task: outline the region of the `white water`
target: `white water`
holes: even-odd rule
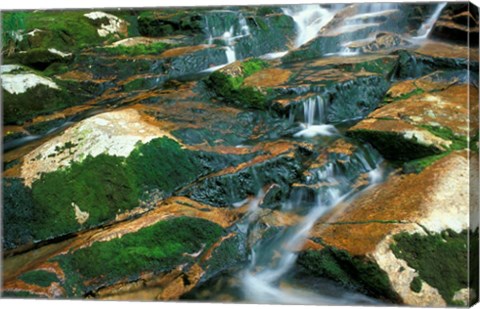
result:
[[[276,52],[268,53],[259,57],[260,59],[269,60],[281,58],[287,54],[289,52],[287,51],[283,51],[279,52]]]
[[[442,11],[445,7],[447,3],[443,2],[438,4],[434,12],[427,21],[423,23],[419,30],[417,32],[417,36],[413,38],[421,40],[427,39],[432,30],[435,23],[438,19]]]
[[[336,172],[333,165],[329,164],[319,179],[323,183],[330,184],[325,196],[317,197],[316,205],[310,211],[297,225],[267,244],[261,244],[252,249],[250,266],[240,275],[241,285],[243,291],[248,300],[257,303],[307,304],[324,305],[332,305],[349,304],[356,302],[375,303],[370,298],[354,293],[345,293],[340,297],[332,297],[280,284],[284,276],[292,270],[297,260],[298,252],[303,246],[311,230],[319,219],[330,209],[352,197],[355,191],[348,186],[344,190],[333,185],[348,179],[340,172]],[[384,172],[379,166],[382,160],[378,160],[373,167],[363,155],[368,155],[368,150],[364,154],[360,153],[356,157],[368,172],[370,183],[366,190],[382,181]],[[290,203],[283,206],[283,211],[293,210],[301,205],[294,205]],[[258,208],[258,201],[256,206],[250,207],[250,218],[255,218],[255,212]],[[263,192],[259,195],[263,196]],[[250,219],[249,222],[254,222]]]
[[[316,4],[306,4],[304,5],[298,5],[282,9],[284,14],[292,17],[296,25],[297,35],[295,42],[295,47],[299,47],[316,37],[321,29],[333,19],[334,13]]]
[[[220,37],[214,37],[213,34],[219,30],[214,27],[210,28],[207,21],[207,28],[208,36],[207,41],[208,45],[212,45],[215,39],[223,41],[225,45],[224,48],[227,62],[221,65],[215,66],[202,71],[204,73],[213,72],[222,68],[231,63],[235,62],[237,58],[235,50],[235,46],[236,40],[250,35],[250,31],[249,27],[245,18],[241,13],[237,13],[233,11],[223,10],[217,10],[211,12],[219,12],[237,14],[238,23],[238,27],[230,26],[230,28],[225,30]]]
[[[326,120],[326,110],[325,103],[322,97],[317,95],[309,98],[303,102],[304,119],[304,123],[301,124],[302,130],[294,134],[294,137],[305,137],[310,138],[316,136],[331,136],[339,133],[338,132],[333,125],[325,124]]]

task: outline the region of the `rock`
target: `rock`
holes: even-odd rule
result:
[[[282,187],[282,192],[288,192],[288,185],[295,181],[301,168],[301,156],[298,152],[298,145],[282,142],[270,143],[251,150],[264,152],[250,161],[208,176],[183,189],[179,194],[187,196],[192,199],[217,207],[231,207],[251,196],[257,195],[263,186],[274,183]]]
[[[92,95],[83,90],[85,86],[74,82],[61,81],[57,79],[44,76],[37,72],[22,68],[23,69],[2,74],[2,91],[4,99],[4,118],[5,124],[15,124],[19,125],[26,121],[38,115],[49,113],[69,106],[73,106],[84,102]]]
[[[466,247],[460,244],[466,241],[465,231],[468,227],[469,195],[466,175],[469,169],[466,152],[451,154],[435,163],[417,175],[395,175],[390,177],[388,181],[373,188],[359,196],[352,202],[339,205],[316,224],[310,234],[310,239],[320,241],[327,251],[306,251],[297,262],[319,274],[331,276],[331,268],[325,264],[315,264],[313,259],[320,255],[330,255],[333,265],[344,274],[340,277],[330,277],[345,284],[354,284],[362,290],[382,297],[386,296],[395,301],[398,297],[403,304],[420,306],[431,305],[444,306],[445,302],[450,303],[458,285],[466,284]],[[416,276],[420,276],[422,283],[420,292],[411,291],[409,285]],[[432,264],[432,260],[443,254],[454,256],[452,263],[441,257]],[[366,264],[372,272],[369,276],[375,276],[375,280],[370,281],[368,277],[364,277]],[[430,241],[435,251],[423,252],[423,249]],[[430,276],[428,273],[432,266],[439,276]],[[404,241],[411,241],[413,247],[407,248]],[[411,259],[405,255],[407,251],[417,258]],[[351,269],[348,261],[354,261],[354,273]],[[449,292],[448,285],[455,290]],[[443,238],[443,242],[435,242]],[[439,273],[438,269],[445,270]]]
[[[119,18],[111,14],[99,11],[95,11],[83,15],[90,19],[99,24],[99,27],[97,31],[100,37],[106,37],[111,34],[121,33],[124,34],[128,34],[127,26],[126,22]]]
[[[478,8],[474,6],[470,6],[466,4],[461,4],[449,3],[443,10],[441,15],[434,25],[432,31],[432,37],[464,45],[474,46],[478,47],[479,41],[478,37],[479,35],[479,21]]]
[[[174,197],[162,203],[161,207],[135,220],[121,222],[106,229],[94,230],[78,236],[75,242],[66,241],[58,246],[61,252],[54,251],[36,256],[36,262],[28,266],[22,275],[6,272],[4,291],[27,291],[34,294],[42,294],[51,297],[77,297],[89,294],[104,299],[118,299],[131,297],[138,293],[143,293],[144,299],[176,299],[209,277],[242,261],[242,253],[238,251],[237,245],[242,246],[237,234],[227,232],[226,229],[232,226],[245,211],[240,209],[229,210],[210,207],[182,197]],[[160,247],[164,245],[177,245],[176,251],[161,250],[157,257],[152,256],[141,258],[137,253],[132,260],[122,258],[117,261],[129,262],[128,271],[123,267],[117,267],[114,260],[110,258],[107,264],[113,266],[112,271],[105,269],[101,260],[104,253],[118,256],[123,250],[118,251],[127,241],[136,243],[129,248],[140,250],[155,243]],[[56,274],[59,293],[39,290],[40,279],[36,279],[29,285],[23,284],[25,274],[48,266],[48,270]],[[162,286],[161,290],[144,288]],[[4,261],[8,266],[15,258]],[[165,258],[165,254],[170,254],[169,263]],[[77,268],[82,263],[89,266]],[[101,271],[102,275],[97,277],[95,273]],[[231,262],[224,264],[231,257]]]
[[[357,145],[343,139],[337,139],[324,150],[320,150],[318,155],[303,172],[300,182],[293,184],[291,196],[298,197],[299,202],[307,208],[316,206],[320,202],[327,205],[331,202],[331,198],[332,188],[340,195],[355,191],[364,188],[374,181],[369,174],[382,160],[380,156],[373,148],[368,145]]]
[[[382,50],[392,50],[409,47],[412,43],[406,40],[401,36],[395,33],[388,33],[382,32],[376,34],[375,39],[370,42],[357,42],[359,43],[354,42],[346,46],[348,48],[355,51],[359,50],[363,53],[376,52]]]
[[[428,42],[415,50],[414,52],[406,51],[398,51],[394,53],[399,55],[399,66],[396,73],[396,77],[400,79],[417,78],[434,72],[438,70],[470,70],[473,72],[478,72],[478,61],[474,59],[470,59],[470,51],[474,54],[479,50],[477,48],[470,49],[467,47],[459,45],[455,45],[438,42]]]
[[[113,156],[127,157],[134,150],[138,143],[147,143],[155,138],[166,136],[175,140],[168,132],[163,131],[157,127],[153,126],[135,110],[131,109],[123,110],[101,114],[87,119],[68,129],[61,135],[52,139],[33,151],[25,157],[21,175],[27,186],[31,186],[34,181],[40,177],[40,174],[52,172],[69,166],[74,162],[80,162],[89,156],[95,157],[101,154],[106,154]]]
[[[453,85],[460,81],[463,75],[460,71],[458,74],[448,74],[436,73],[417,80],[401,82],[395,85],[389,90],[388,95],[393,101],[371,113],[368,117],[348,130],[347,134],[366,140],[379,150],[386,158],[396,160],[412,160],[441,153],[453,149],[460,149],[467,148],[467,136],[474,134],[469,132],[468,105],[469,100],[475,100],[475,93],[470,94],[474,97],[469,97],[468,84]]]

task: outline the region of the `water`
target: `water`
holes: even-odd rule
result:
[[[315,205],[300,221],[297,225],[285,229],[277,234],[273,239],[261,240],[252,248],[250,263],[246,269],[239,274],[240,285],[244,296],[249,302],[260,303],[334,305],[358,303],[376,304],[376,302],[362,295],[356,293],[343,291],[341,297],[323,294],[321,290],[315,292],[308,289],[292,286],[286,278],[294,269],[298,254],[315,223],[328,211],[339,204],[353,198],[357,191],[353,187],[352,181],[340,168],[335,168],[333,164],[327,165],[326,169],[318,175],[317,182],[329,184],[328,189],[322,194],[317,195]],[[359,151],[352,160],[356,160],[368,174],[370,183],[364,190],[369,189],[384,180],[385,171],[381,166],[382,160],[372,148],[367,147],[363,151]],[[291,200],[284,205],[283,210],[297,212],[303,210],[302,200]],[[258,206],[250,207],[252,212],[251,217],[256,218],[254,214]],[[337,183],[345,183],[345,186],[336,186]],[[255,224],[255,220],[249,220],[250,224]]]
[[[237,59],[235,48],[235,44],[238,39],[251,35],[249,27],[245,18],[241,13],[235,11],[225,10],[214,10],[209,12],[205,19],[206,26],[204,30],[207,38],[206,40],[208,45],[214,44],[215,42],[223,44],[227,61],[225,64],[220,65],[201,71],[204,73],[212,72],[222,68],[227,65],[236,61]]]
[[[427,39],[432,30],[434,25],[438,19],[441,13],[445,7],[447,3],[445,2],[437,4],[436,8],[433,13],[427,21],[425,21],[417,32],[417,36],[413,38],[415,39],[422,40]]]
[[[303,102],[304,121],[301,125],[301,131],[297,132],[293,137],[302,137],[311,138],[317,136],[332,136],[338,133],[333,125],[326,124],[326,107],[325,102],[320,95],[310,97]]]
[[[333,19],[334,15],[333,11],[323,8],[319,5],[313,4],[307,4],[303,5],[298,5],[282,9],[285,15],[291,16],[296,24],[297,36],[295,40],[295,47],[299,47],[316,37],[321,29]]]

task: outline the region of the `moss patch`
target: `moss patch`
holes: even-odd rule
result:
[[[107,48],[108,47],[98,48],[97,49],[98,52],[105,53],[111,55],[123,55],[134,56],[141,55],[160,54],[167,49],[174,47],[173,45],[161,42],[156,42],[148,45],[144,44],[140,44],[132,46],[121,46],[123,45]]]
[[[162,137],[140,145],[126,158],[102,154],[95,157],[89,156],[80,162],[74,162],[68,167],[49,173],[42,174],[40,178],[33,183],[31,191],[18,181],[13,182],[6,190],[6,222],[10,223],[6,232],[6,243],[9,248],[33,240],[45,240],[87,229],[112,221],[118,215],[139,206],[141,201],[149,202],[153,193],[157,198],[166,197],[179,188],[212,171],[247,160],[249,156],[243,157],[191,151],[184,149],[176,142],[166,137]],[[77,222],[75,205],[82,212],[88,213],[88,219],[82,224]],[[68,142],[57,147],[57,152],[70,152],[74,144]]]
[[[4,178],[2,182],[3,192],[3,200],[2,225],[3,229],[2,238],[2,245],[5,250],[11,249],[23,244],[33,241],[33,228],[32,223],[35,219],[34,210],[34,203],[31,190],[23,184],[21,179],[13,178]]]
[[[437,155],[429,156],[422,158],[410,161],[403,164],[403,172],[406,173],[417,173],[417,174],[421,172],[426,168],[442,158],[443,158],[449,154],[451,152],[447,152]]]
[[[392,290],[387,274],[376,264],[358,257],[351,256],[347,251],[341,250],[331,247],[327,247],[320,251],[315,251],[309,250],[301,253],[298,258],[297,262],[313,275],[324,277],[338,282],[344,286],[356,289],[367,294],[378,297],[394,301],[398,299],[398,295]]]
[[[453,300],[454,293],[461,289],[468,287],[468,252],[467,248],[468,242],[467,231],[457,233],[451,230],[447,230],[439,234],[431,234],[427,236],[416,234],[401,233],[394,236],[395,244],[391,244],[391,248],[396,257],[405,260],[409,266],[416,270],[419,274],[419,278],[438,290],[442,296],[449,305],[457,305]]]
[[[130,174],[134,175],[137,186],[146,189],[158,188],[162,191],[169,193],[180,186],[192,181],[203,172],[201,164],[197,159],[193,152],[182,149],[180,145],[171,139],[165,137],[152,140],[146,144],[140,146],[132,152],[126,161]]]
[[[437,126],[421,125],[420,127],[427,129],[428,131],[437,136],[443,139],[452,141],[452,143],[449,148],[452,150],[460,150],[464,149],[468,147],[468,141],[466,136],[463,136],[455,134],[450,128],[446,127]]]
[[[94,158],[88,157],[80,163],[75,161],[69,168],[51,173],[43,174],[41,178],[33,183],[32,188],[33,196],[36,202],[34,211],[36,215],[34,223],[36,239],[46,239],[56,235],[68,234],[83,228],[97,225],[115,217],[115,215],[121,213],[138,205],[139,192],[133,181],[133,176],[123,165],[124,159],[103,154]],[[83,226],[76,222],[73,202],[84,212],[89,212],[89,218]]]
[[[91,246],[57,258],[67,275],[66,289],[69,294],[75,296],[80,296],[87,291],[108,283],[113,283],[123,279],[135,280],[143,272],[159,272],[168,271],[181,264],[192,262],[194,258],[190,255],[210,246],[221,236],[223,230],[219,225],[203,219],[183,217],[163,221],[134,233],[106,242],[96,242]],[[89,283],[84,285],[85,281]]]
[[[43,270],[34,270],[21,275],[19,279],[27,283],[37,285],[43,287],[48,287],[53,282],[59,282],[58,278],[54,273]]]
[[[270,65],[266,62],[259,59],[252,59],[244,62],[240,65],[241,70],[241,74],[237,76],[232,76],[221,71],[217,71],[212,73],[207,81],[207,85],[213,89],[223,100],[243,107],[249,107],[259,109],[265,109],[268,95],[268,89],[263,92],[254,87],[243,86],[244,79]]]
[[[423,284],[421,279],[417,276],[412,281],[410,285],[410,288],[413,292],[418,293],[421,291],[422,287]]]

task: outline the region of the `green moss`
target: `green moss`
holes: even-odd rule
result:
[[[21,299],[30,298],[48,298],[44,295],[39,295],[31,293],[27,291],[2,291],[1,293],[1,297],[4,298],[23,298]]]
[[[140,78],[129,82],[124,85],[123,84],[123,89],[125,92],[129,92],[137,90],[142,89],[144,85],[144,79]]]
[[[410,285],[410,288],[413,292],[418,293],[421,291],[422,287],[423,284],[421,279],[417,276],[412,281]]]
[[[398,299],[398,295],[392,290],[388,276],[378,265],[370,261],[351,256],[347,251],[341,250],[331,247],[326,247],[319,251],[315,251],[309,250],[301,253],[297,262],[313,275],[327,278],[338,282],[344,286],[356,289],[370,295],[394,301]]]
[[[468,141],[466,136],[463,136],[455,134],[451,129],[447,127],[436,126],[424,125],[419,126],[428,130],[428,131],[437,136],[443,139],[452,141],[452,143],[449,148],[452,150],[460,150],[464,149],[468,147]]]
[[[37,29],[47,30],[46,36],[42,37],[35,47],[50,48],[55,48],[62,51],[71,51],[86,47],[97,45],[109,38],[107,37],[103,38],[98,35],[97,28],[95,21],[93,21],[83,15],[91,11],[65,10],[57,11],[51,10],[46,11],[31,11],[26,13],[25,23],[26,29],[30,30]]]
[[[6,124],[20,124],[25,120],[30,119],[37,115],[46,113],[66,107],[69,105],[69,98],[71,101],[71,96],[69,97],[68,92],[50,88],[44,85],[37,85],[24,93],[18,94],[11,94],[3,89],[4,115],[4,120]]]
[[[141,272],[159,272],[168,271],[181,264],[193,262],[195,258],[187,254],[193,254],[204,248],[210,247],[221,235],[223,231],[219,225],[203,219],[195,218],[181,217],[159,222],[149,227],[144,228],[135,233],[127,234],[122,237],[105,242],[96,242],[91,246],[56,258],[66,273],[67,282],[65,286],[69,294],[79,296],[86,292],[86,289],[93,290],[97,287],[109,283],[113,283],[122,279],[137,279]],[[83,286],[83,282],[89,281],[88,287]]]
[[[208,278],[212,277],[223,271],[227,270],[238,265],[246,260],[246,256],[245,241],[241,235],[236,235],[225,240],[213,251],[211,257],[207,260],[199,265],[207,271],[206,277],[202,280],[208,280]]]
[[[23,184],[21,179],[15,178],[4,178],[2,182],[3,201],[2,224],[3,229],[2,238],[2,245],[5,250],[11,249],[29,242],[33,241],[33,236],[32,236],[34,228],[32,224],[36,216],[34,214],[34,203],[31,190]]]
[[[35,211],[36,217],[33,223],[35,227],[34,233],[36,239],[47,239],[52,237],[77,231],[82,228],[94,226],[112,219],[117,214],[133,208],[137,206],[139,193],[133,182],[134,177],[124,166],[123,159],[102,154],[94,158],[89,156],[83,162],[73,162],[70,167],[50,173],[43,174],[40,179],[33,183],[32,190],[35,203]],[[89,218],[83,226],[76,222],[73,204],[74,202],[83,211],[89,213]]]
[[[226,165],[226,161],[238,162],[237,158],[225,157],[223,161],[204,153],[199,153],[183,149],[178,143],[168,138],[164,137],[153,140],[146,144],[141,144],[126,158],[102,154],[96,157],[89,156],[80,162],[74,162],[67,168],[44,174],[32,184],[32,193],[34,201],[31,211],[35,214],[31,224],[22,220],[22,224],[26,224],[31,227],[34,239],[43,240],[74,232],[99,225],[112,220],[119,214],[138,206],[140,200],[148,200],[150,192],[159,192],[164,196],[168,196],[175,190],[193,181],[201,175]],[[89,214],[88,220],[83,224],[79,224],[75,218],[74,204],[81,210]],[[69,142],[56,148],[57,153],[69,151],[76,145]]]
[[[429,156],[422,158],[410,161],[403,164],[403,172],[406,173],[419,173],[429,166],[448,155],[451,152],[447,152],[437,155]]]
[[[131,174],[135,175],[137,186],[146,189],[150,189],[155,188],[167,193],[171,192],[180,186],[192,181],[203,172],[200,163],[190,151],[181,148],[179,144],[168,138],[164,137],[153,140],[146,144],[140,146],[131,153],[126,162]]]
[[[417,233],[415,234],[401,233],[394,236],[395,244],[391,244],[391,248],[396,257],[405,260],[409,266],[418,272],[419,278],[438,290],[442,296],[449,305],[455,305],[453,298],[454,294],[461,289],[468,287],[468,252],[467,248],[468,242],[467,231],[457,233],[451,230],[447,230],[439,234],[430,234],[426,236]]]
[[[174,47],[173,45],[167,43],[159,42],[146,45],[144,44],[140,44],[132,46],[124,46],[120,45],[115,47],[106,48],[108,47],[98,48],[97,47],[97,51],[111,55],[122,55],[135,56],[140,55],[159,54],[168,49]]]
[[[365,71],[380,74],[384,76],[390,76],[395,68],[396,64],[396,59],[384,58],[380,58],[373,60],[369,61],[365,61],[353,64],[347,65],[339,65],[345,70],[351,72],[358,72]]]
[[[244,62],[243,61],[241,65],[243,73],[243,77],[245,78],[252,75],[257,72],[265,68],[269,67],[269,63],[261,59],[260,59],[255,58]]]
[[[48,271],[42,270],[35,270],[22,274],[19,278],[19,279],[29,284],[32,284],[37,285],[43,287],[49,287],[52,282],[59,282],[58,277],[53,273]]]
[[[442,152],[432,145],[429,146],[419,143],[414,139],[405,139],[401,133],[380,131],[364,130],[356,130],[354,131],[348,131],[346,136],[357,138],[369,142],[387,159],[403,161],[408,161],[439,154]]]
[[[251,59],[241,64],[242,74],[238,76],[230,76],[220,71],[217,71],[210,75],[207,84],[214,89],[216,93],[226,101],[244,107],[248,107],[260,109],[265,109],[269,90],[267,88],[266,93],[260,91],[254,87],[243,86],[243,83],[246,78],[263,69],[269,66],[268,63],[260,59]]]

